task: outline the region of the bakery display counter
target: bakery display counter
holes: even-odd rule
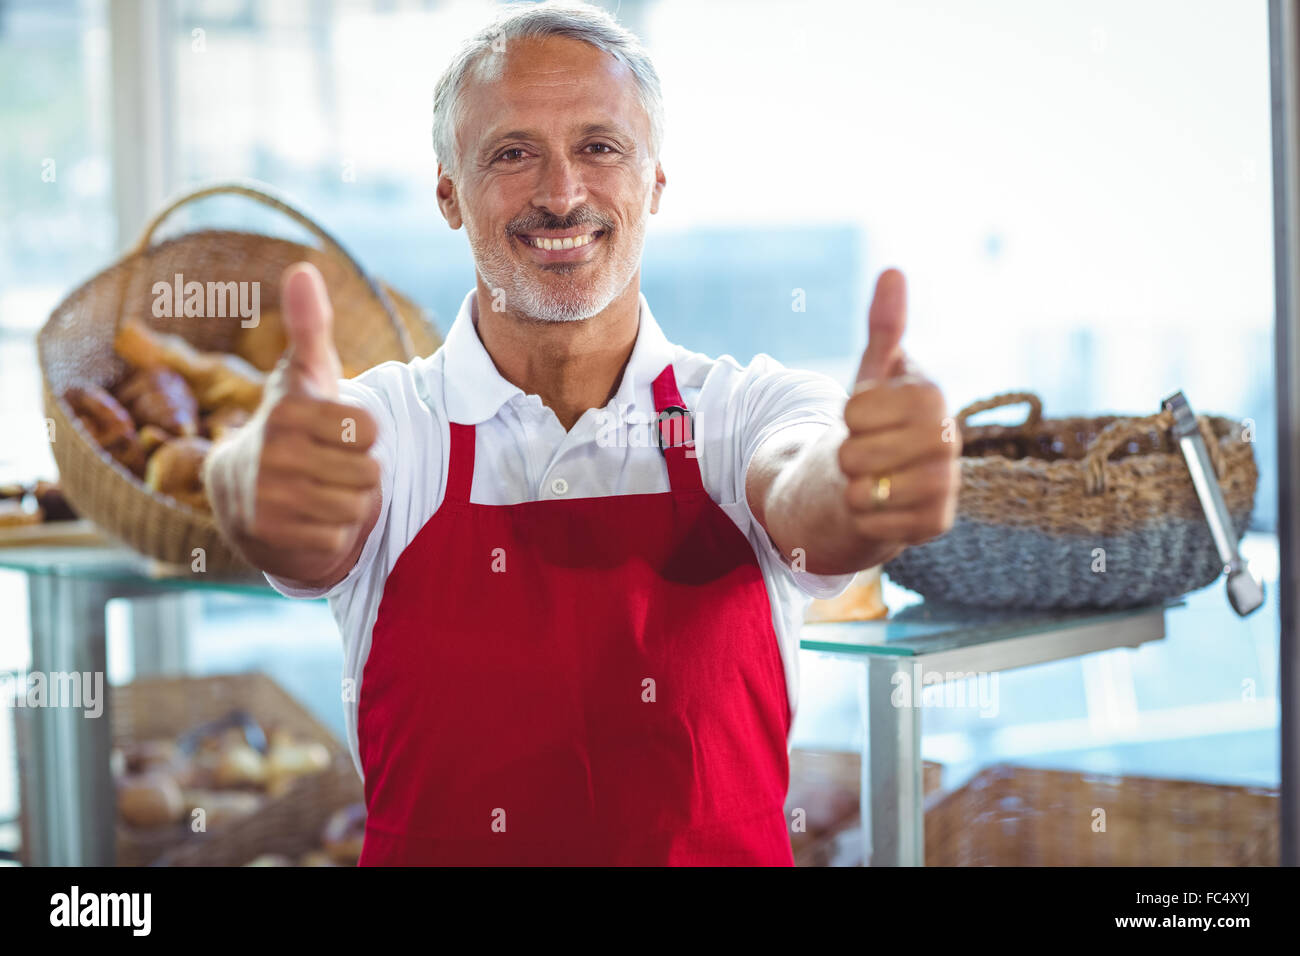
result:
[[[1122,611],[1090,612],[993,611],[934,605],[887,585],[888,619],[804,625],[800,646],[860,668],[865,727],[861,796],[865,858],[877,865],[919,865],[924,861],[923,768],[921,757],[921,689],[933,682],[967,674],[984,674],[1123,647],[1133,647],[1165,637],[1165,612],[1182,601]],[[48,547],[0,548],[0,567],[27,575],[31,628],[30,672],[105,674],[105,611],[109,601],[196,590],[218,590],[262,599],[279,597],[260,577],[180,573],[119,547]],[[20,782],[27,815],[25,857],[30,863],[53,865],[111,865],[115,860],[116,807],[103,796],[115,792],[109,758],[114,744],[107,712],[92,720],[76,707],[33,708]]]
[[[830,655],[861,668],[860,685],[864,726],[861,795],[863,858],[875,865],[923,865],[925,855],[923,763],[921,757],[923,691],[928,686],[1124,647],[1133,647],[1165,637],[1165,612],[1184,603],[1181,599],[1127,610],[1067,611],[990,610],[900,599],[906,592],[888,585],[885,598],[892,614],[885,620],[804,624],[800,648]]]
[[[276,596],[260,576],[225,577],[209,574],[181,574],[124,548],[112,546],[25,546],[0,549],[0,568],[23,572],[27,577],[30,629],[29,673],[95,675],[106,674],[106,608],[114,599],[151,597],[197,589],[222,590],[257,597]],[[113,745],[108,711],[89,718],[79,707],[35,707],[26,714],[28,735],[18,778],[25,820],[23,857],[35,865],[112,865],[115,859],[116,806],[104,796],[115,791],[109,760]]]

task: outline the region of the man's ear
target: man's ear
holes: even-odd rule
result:
[[[438,179],[436,190],[436,196],[439,208],[453,231],[461,227],[462,221],[456,186],[453,182],[444,172],[443,166],[439,162],[437,171]]]
[[[661,196],[666,184],[666,178],[661,165],[656,162],[655,175],[655,180],[652,190],[652,196],[650,208],[651,215],[658,212]]]

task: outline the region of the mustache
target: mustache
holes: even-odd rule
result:
[[[581,226],[590,226],[607,231],[613,230],[613,223],[606,218],[590,211],[584,211],[565,218],[546,216],[530,216],[513,222],[507,229],[512,234],[529,233],[546,230],[565,230]]]

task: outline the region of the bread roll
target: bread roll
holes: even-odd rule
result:
[[[128,412],[115,398],[102,388],[92,385],[84,387],[71,387],[63,392],[63,397],[86,428],[93,440],[116,460],[138,476],[144,475],[147,456],[139,441],[134,424]]]
[[[145,478],[145,485],[152,490],[168,495],[197,510],[211,511],[203,486],[201,471],[204,458],[211,447],[211,442],[201,437],[175,438],[159,447],[149,458]]]
[[[175,436],[160,427],[150,424],[143,427],[139,433],[139,440],[146,453],[151,455],[156,450]]]
[[[166,773],[150,772],[144,774],[127,776],[119,782],[117,796],[119,813],[126,822],[134,826],[153,827],[179,822],[185,811],[182,793],[175,779]]]
[[[169,768],[180,758],[174,741],[167,739],[148,739],[129,742],[122,747],[125,761],[125,770],[128,775],[138,775],[154,770]]]
[[[113,396],[98,386],[91,385],[83,387],[71,387],[64,392],[64,397],[73,410],[82,420],[91,436],[103,447],[108,448],[125,438],[136,438],[136,429],[128,412]]]
[[[198,433],[198,406],[196,398],[184,379],[178,372],[166,367],[137,368],[115,390],[116,396],[130,413],[138,427],[153,425],[173,435],[190,436]]]
[[[239,744],[224,748],[214,772],[214,783],[218,788],[261,787],[267,783],[267,762],[261,753],[246,744]]]
[[[269,373],[284,355],[288,347],[288,341],[279,310],[272,308],[262,308],[257,326],[241,329],[237,334],[233,352],[258,370]],[[351,378],[366,370],[366,366],[353,366],[344,358],[341,363],[341,373],[344,378]]]
[[[251,419],[251,413],[246,409],[236,406],[226,406],[216,410],[203,418],[204,429],[210,439],[214,442],[221,440],[224,436],[246,424]]]
[[[272,370],[288,347],[288,339],[282,323],[279,310],[272,308],[263,308],[260,313],[258,324],[248,328],[241,328],[236,335],[234,353],[247,361],[256,368],[264,372]]]
[[[34,494],[37,502],[44,514],[46,521],[61,521],[76,520],[78,516],[68,503],[58,483],[41,480],[35,485]]]
[[[165,367],[178,372],[192,389],[201,409],[208,411],[227,405],[236,405],[252,412],[260,402],[266,375],[238,356],[220,352],[200,352],[179,336],[153,331],[139,319],[131,318],[121,322],[114,343],[115,350],[131,364],[142,368]]]
[[[261,402],[265,376],[242,359],[232,354],[209,353],[206,368],[195,387],[202,408],[210,410],[230,404],[253,412]]]
[[[273,744],[270,748],[267,757],[267,786],[271,795],[280,795],[287,791],[296,778],[323,772],[330,766],[331,760],[329,751],[323,744],[312,742],[297,744],[280,742],[278,746]]]

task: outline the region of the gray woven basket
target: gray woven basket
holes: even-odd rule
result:
[[[932,600],[985,607],[1051,609],[1120,608],[1159,602],[1211,584],[1224,571],[1182,456],[1169,436],[1170,412],[1133,419],[1110,415],[1090,418],[1041,419],[1041,401],[1031,393],[1009,393],[965,407],[957,416],[963,440],[961,487],[954,526],[941,537],[907,549],[883,568],[893,581]],[[1206,415],[1197,416],[1238,540],[1249,524],[1257,481],[1253,449],[1236,420]],[[1025,422],[1017,426],[968,426],[965,420],[981,410],[1024,402],[1031,408]]]

